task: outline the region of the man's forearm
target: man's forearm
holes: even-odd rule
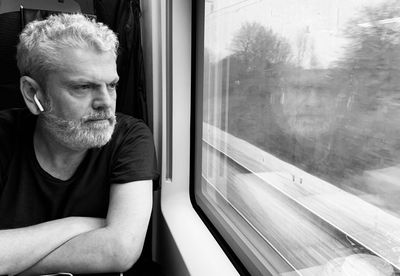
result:
[[[123,239],[111,229],[105,227],[103,228],[94,230],[77,236],[71,239],[48,255],[32,267],[22,273],[21,275],[34,275],[60,272],[81,273],[79,274],[92,273],[121,272],[132,266],[139,256],[143,247],[142,239],[137,239],[134,247],[127,248],[124,244],[120,243]]]
[[[55,220],[28,227],[6,230],[0,230],[0,275],[9,274],[17,274],[29,268],[65,242],[79,234],[101,227],[105,221],[101,219],[76,217],[70,217],[62,219]]]
[[[104,227],[88,232],[79,235],[69,240],[48,255],[23,274],[30,275],[46,274],[60,272],[66,272],[83,274],[88,273],[122,272],[130,268],[137,260],[142,250],[151,214],[152,206],[152,181],[147,180],[121,184],[115,184],[111,185],[109,206],[107,216]]]

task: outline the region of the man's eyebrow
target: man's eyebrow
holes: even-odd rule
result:
[[[65,79],[63,82],[67,84],[71,84],[84,83],[95,83],[95,81],[89,79],[83,78],[73,78],[69,79]]]

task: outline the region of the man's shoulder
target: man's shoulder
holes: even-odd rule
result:
[[[112,136],[111,141],[108,145],[112,148],[123,148],[126,146],[129,148],[134,147],[140,145],[144,148],[143,144],[148,145],[153,145],[153,135],[151,130],[143,120],[135,118],[129,115],[127,115],[120,113],[116,114],[117,119],[117,123],[114,132]]]
[[[116,133],[123,134],[127,134],[129,133],[134,134],[147,133],[151,133],[149,128],[145,123],[143,120],[132,117],[132,116],[121,113],[117,113],[116,116],[117,118]]]
[[[117,112],[116,115],[118,124],[119,123],[121,123],[130,125],[141,124],[145,124],[143,120],[139,119],[136,118],[126,114]]]
[[[151,131],[144,121],[133,117],[121,114],[117,114],[117,124],[110,143],[107,149],[111,149],[111,157],[107,160],[112,160],[113,166],[111,183],[126,183],[139,180],[143,180],[154,179],[158,177],[156,157],[153,136]]]

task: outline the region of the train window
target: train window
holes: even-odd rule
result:
[[[252,275],[400,275],[400,2],[392,0],[310,0],[304,1],[284,0],[205,0],[204,6],[202,61],[197,66],[201,72],[200,84],[202,96],[198,125],[202,134],[198,140],[200,165],[194,192],[196,202],[211,221]]]

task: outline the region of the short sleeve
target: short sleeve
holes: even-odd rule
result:
[[[159,175],[157,168],[157,164],[153,138],[151,131],[144,122],[132,118],[129,120],[125,120],[119,123],[119,128],[116,139],[118,144],[116,152],[113,159],[110,183],[112,184],[122,184],[134,181],[145,180],[156,180]]]

